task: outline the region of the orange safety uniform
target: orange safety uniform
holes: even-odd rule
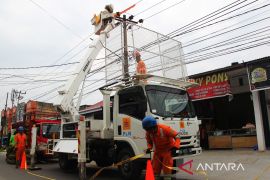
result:
[[[146,67],[145,63],[141,60],[139,60],[137,64],[137,74],[146,74]]]
[[[172,170],[166,167],[166,166],[171,167],[173,166],[173,160],[171,154],[171,149],[175,147],[175,148],[179,148],[180,146],[180,140],[179,138],[175,138],[178,134],[177,132],[172,129],[168,126],[160,124],[157,125],[157,130],[155,133],[147,131],[146,133],[146,137],[147,143],[149,149],[155,148],[154,151],[155,151],[152,163],[153,165],[153,169],[155,174],[159,175],[162,169],[164,174],[171,174]]]
[[[21,161],[24,151],[25,153],[26,143],[26,136],[24,133],[20,134],[22,133],[17,133],[15,136],[16,150],[16,161]]]

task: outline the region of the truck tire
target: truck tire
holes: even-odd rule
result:
[[[7,156],[5,160],[7,164],[15,164],[16,162],[15,158],[11,159],[8,157]]]
[[[139,162],[135,160],[136,161],[129,162],[124,164],[120,166],[118,166],[118,169],[120,173],[123,178],[123,179],[130,180],[135,179],[139,179],[140,176],[143,168],[142,163]],[[134,155],[133,151],[129,148],[121,149],[118,155],[117,161],[120,162],[124,160],[128,159],[134,156]]]
[[[7,159],[5,159],[7,164],[15,164],[16,163],[16,159],[15,150],[13,147],[9,146],[7,149],[6,158]]]
[[[76,169],[77,165],[78,165],[77,160],[73,159],[71,160],[68,159],[68,154],[63,153],[59,153],[59,165],[62,170],[67,170]]]

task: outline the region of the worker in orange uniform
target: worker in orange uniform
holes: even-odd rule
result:
[[[145,64],[141,58],[141,56],[139,52],[140,51],[135,50],[137,51],[134,51],[134,54],[133,54],[136,60],[137,64],[136,73],[139,74],[145,74],[147,73],[146,69],[146,65]]]
[[[168,126],[160,124],[157,124],[157,122],[155,118],[151,116],[147,116],[143,119],[142,124],[143,127],[146,131],[146,137],[148,149],[147,148],[146,153],[150,153],[153,148],[154,147],[155,147],[154,151],[154,155],[152,163],[153,164],[153,168],[155,175],[160,175],[162,169],[165,176],[166,175],[171,175],[172,171],[171,169],[167,168],[168,167],[172,167],[173,165],[173,161],[172,156],[175,156],[176,152],[176,150],[180,148],[180,139],[176,137],[179,134]],[[170,177],[165,178],[170,180]]]
[[[15,136],[15,142],[16,158],[16,167],[17,169],[20,164],[22,159],[22,157],[25,152],[27,142],[26,139],[27,139],[25,133],[24,134],[24,129],[21,125],[18,129],[18,133]]]

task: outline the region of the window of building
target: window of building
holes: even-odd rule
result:
[[[239,83],[239,86],[243,86],[244,85],[243,78],[242,77],[238,79]]]

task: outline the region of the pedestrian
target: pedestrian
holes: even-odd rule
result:
[[[16,129],[13,134],[12,134],[10,138],[9,145],[14,148],[15,146],[15,136],[17,132],[16,133]]]
[[[21,125],[18,129],[18,133],[15,136],[15,142],[16,158],[16,168],[18,168],[18,167],[21,163],[22,158],[25,152],[26,146],[27,145],[26,136],[24,132],[24,129]]]
[[[150,153],[153,148],[155,146],[153,160],[152,159],[153,170],[155,174],[156,175],[160,175],[162,169],[164,175],[167,175],[166,179],[171,179],[168,175],[172,175],[172,169],[166,167],[172,167],[173,165],[173,161],[172,156],[176,156],[176,150],[180,148],[180,139],[176,136],[179,134],[168,126],[160,124],[157,124],[157,122],[155,118],[151,116],[147,116],[143,119],[142,124],[143,127],[146,131],[146,137],[148,149],[147,148],[146,153]]]
[[[145,74],[147,73],[146,69],[146,65],[145,64],[141,58],[141,56],[139,52],[140,51],[135,50],[133,54],[136,60],[137,64],[136,73],[139,74]]]

